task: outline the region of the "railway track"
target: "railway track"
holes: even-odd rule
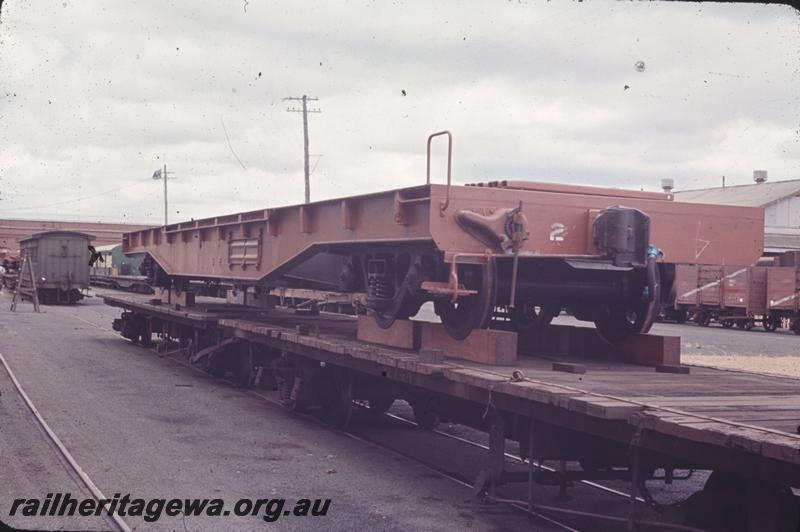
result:
[[[554,512],[562,512],[575,515],[609,520],[613,522],[624,523],[630,522],[627,518],[620,518],[603,514],[577,511],[557,507],[536,505],[536,507]],[[577,483],[582,485],[622,499],[631,500],[631,494],[589,480],[578,480]],[[438,430],[431,431],[438,435],[488,452],[490,447],[475,441]],[[702,532],[702,530],[692,527],[667,523],[655,522],[637,519],[636,523],[640,525],[666,528],[676,530],[695,531]],[[387,413],[383,415],[399,422],[414,426],[418,426],[413,421],[391,413]],[[521,464],[528,465],[528,461],[512,453],[504,452],[505,459]],[[541,463],[535,463],[534,468],[551,473],[558,473],[557,469]],[[653,506],[646,499],[636,496],[634,502],[648,506]],[[522,506],[522,501],[515,501],[523,510],[528,511],[527,505]]]
[[[104,500],[109,500],[94,483],[88,475],[78,463],[60,439],[44,419],[24,389],[1,353],[0,354],[0,363],[10,378],[15,388],[49,441],[59,452],[62,464],[79,478],[81,482],[89,491],[97,502]],[[110,516],[103,514],[107,521],[112,524],[115,529],[124,532],[132,532],[130,527],[119,515],[115,513]]]
[[[554,518],[532,510],[535,508],[543,511],[602,520],[623,524],[630,523],[628,518],[619,517],[591,512],[573,510],[565,508],[535,504],[531,507],[527,501],[520,501],[504,499],[499,497],[487,497],[496,501],[509,504],[522,511],[556,522]],[[594,489],[621,499],[630,500],[631,494],[588,480],[577,480],[578,484]],[[636,519],[636,524],[641,527],[654,527],[675,530],[693,531],[702,532],[702,530],[692,527],[675,524]],[[431,431],[441,437],[483,450],[488,452],[490,447],[475,441],[438,430]],[[403,424],[416,427],[416,423],[410,420],[392,413],[385,413],[384,416]],[[505,452],[505,458],[522,465],[529,465],[528,461],[514,454]],[[535,464],[533,468],[557,474],[559,470],[541,463]],[[642,505],[649,506],[648,501],[641,497],[636,497],[635,502]],[[420,463],[425,463],[413,456],[401,453],[405,456]],[[473,488],[472,484],[455,479],[469,488]],[[375,444],[376,442],[367,438],[366,441]],[[388,447],[382,446],[382,448],[393,450]],[[563,524],[569,528],[569,525]]]

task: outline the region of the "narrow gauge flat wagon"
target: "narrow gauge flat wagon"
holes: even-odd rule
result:
[[[143,256],[127,256],[122,253],[122,243],[103,246],[99,246],[95,249],[100,257],[90,269],[90,285],[147,294],[153,294],[153,289],[148,283],[148,276],[138,274]]]
[[[288,207],[272,208],[191,221],[128,233],[123,236],[124,253],[146,253],[153,284],[179,294],[187,289],[190,280],[229,281],[239,286],[253,286],[265,293],[275,286],[308,287],[367,293],[367,305],[380,327],[389,328],[395,320],[414,316],[423,303],[431,300],[448,334],[455,339],[465,339],[473,329],[484,328],[499,310],[519,328],[546,323],[562,309],[568,309],[580,320],[594,322],[602,338],[613,343],[648,330],[660,308],[674,301],[674,263],[753,265],[763,249],[763,209],[674,202],[670,194],[528,182],[501,181],[471,186],[451,185],[452,136],[446,131],[428,137],[428,178],[425,185]],[[431,141],[437,135],[448,135],[447,184],[431,184]],[[320,277],[299,279],[292,273],[313,260],[330,265],[316,270]]]
[[[697,367],[679,366],[680,337],[638,335],[619,345],[604,344],[587,328],[554,325],[541,332],[478,331],[463,341],[447,340],[445,349],[427,349],[424,344],[428,327],[440,329],[440,324],[423,324],[421,345],[398,345],[414,335],[410,326],[379,330],[369,318],[322,313],[317,316],[299,316],[287,309],[258,309],[200,297],[192,307],[178,309],[138,294],[103,295],[105,303],[124,311],[113,327],[126,338],[145,347],[155,343],[160,352],[205,368],[215,376],[230,375],[241,387],[256,386],[289,411],[315,413],[328,424],[345,429],[359,411],[373,419],[388,410],[398,398],[409,403],[418,427],[432,430],[442,420],[488,432],[488,450],[483,457],[474,457],[473,492],[501,500],[503,484],[527,482],[529,499],[519,503],[544,514],[563,512],[550,504],[533,484],[558,485],[566,495],[570,483],[584,480],[626,482],[630,506],[626,520],[610,507],[591,518],[612,520],[628,530],[699,530],[796,531],[799,505],[790,488],[800,488],[800,390],[795,379]],[[701,491],[668,508],[660,506],[650,493],[661,482],[680,485],[698,470],[712,471]],[[513,356],[496,363],[475,360],[476,337],[496,333],[518,339],[510,347]],[[533,460],[572,461],[579,465],[556,471],[533,466]],[[660,512],[655,522],[642,517],[638,496]],[[526,460],[526,467],[505,457],[507,447]],[[481,355],[500,348],[483,342],[478,349]],[[694,491],[691,480],[680,488]]]
[[[89,265],[91,254],[89,247],[91,242],[95,237],[88,234],[70,231],[49,231],[35,234],[20,240],[20,253],[32,262],[36,282],[39,301],[45,304],[74,304],[83,298],[83,291],[89,287]]]

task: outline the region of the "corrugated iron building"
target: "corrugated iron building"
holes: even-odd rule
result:
[[[674,192],[675,200],[688,202],[745,206],[760,206],[765,208],[765,253],[770,254],[800,250],[800,180],[785,180],[787,181],[759,182],[754,184],[692,190]]]

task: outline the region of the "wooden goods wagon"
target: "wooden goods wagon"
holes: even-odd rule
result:
[[[789,326],[796,334],[800,335],[800,253],[794,252],[789,252],[778,257],[777,265],[768,269],[767,280],[767,293],[766,297],[769,313],[779,319],[789,320]]]
[[[32,262],[36,282],[39,301],[46,304],[62,303],[73,304],[84,297],[82,291],[89,287],[89,275],[91,252],[89,248],[94,236],[82,233],[69,231],[51,231],[34,234],[20,240],[20,252]]]

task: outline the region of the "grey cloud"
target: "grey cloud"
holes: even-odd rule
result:
[[[483,179],[526,178],[652,188],[667,174],[681,184],[716,184],[723,173],[746,182],[753,167],[767,166],[775,178],[799,177],[798,97],[800,34],[796,12],[784,6],[659,3],[637,4],[413,3],[398,4],[250,2],[246,14],[236,2],[104,3],[104,7],[76,2],[32,3],[4,2],[0,68],[6,75],[0,95],[0,186],[4,186],[0,211],[92,195],[87,192],[131,185],[117,193],[60,206],[9,212],[99,216],[158,222],[161,217],[159,186],[148,178],[164,153],[180,178],[170,185],[175,209],[183,218],[296,202],[302,195],[302,141],[299,115],[285,112],[284,95],[319,95],[323,114],[311,116],[311,153],[322,154],[312,179],[315,199],[414,184],[423,182],[425,136],[445,127],[455,131],[455,176],[459,183]],[[242,170],[228,146],[219,120],[224,119],[232,146],[247,168]],[[633,69],[639,59],[647,64],[643,73]]]

